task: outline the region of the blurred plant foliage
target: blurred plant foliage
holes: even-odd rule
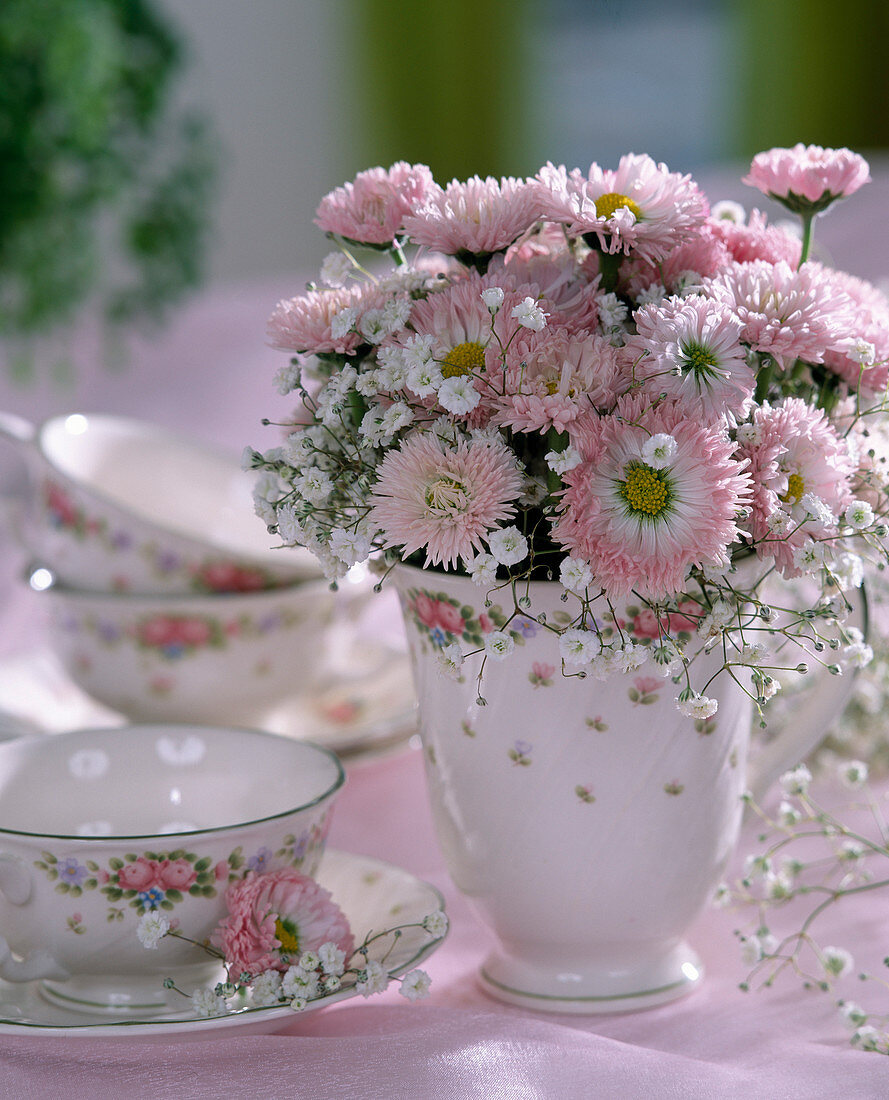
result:
[[[217,152],[207,122],[197,114],[174,107],[171,94],[184,61],[179,35],[147,0],[1,0],[0,15],[0,334],[10,350],[9,365],[20,374],[36,338],[65,329],[86,305],[95,309],[110,331],[119,333],[137,321],[160,321],[171,306],[202,281]]]

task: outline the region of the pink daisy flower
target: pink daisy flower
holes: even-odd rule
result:
[[[860,389],[867,397],[879,394],[886,388],[889,371],[889,300],[879,289],[868,282],[841,271],[834,271],[833,282],[851,299],[854,316],[852,327],[853,336],[827,351],[824,357],[824,364],[845,380],[852,390]],[[873,347],[873,360],[869,363],[864,362],[856,350],[857,341],[864,341]]]
[[[356,320],[362,305],[365,292],[360,285],[335,289],[310,290],[304,295],[288,300],[279,301],[268,322],[267,332],[271,346],[279,350],[308,353],[326,353],[351,354],[363,340],[356,331],[343,330],[345,323],[337,329],[337,320],[348,309],[354,310]]]
[[[726,219],[709,219],[708,230],[725,245],[730,259],[740,262],[763,260],[773,264],[783,260],[794,268],[799,266],[801,251],[801,240],[778,226],[769,224],[764,213],[753,209],[746,224]]]
[[[404,227],[413,242],[447,254],[460,256],[465,253],[483,256],[506,249],[535,224],[540,215],[535,190],[528,182],[506,177],[499,182],[490,177],[483,180],[476,176],[465,182],[453,181],[444,189],[436,187],[427,194],[424,204],[405,217]]]
[[[387,171],[378,167],[359,173],[355,180],[332,191],[322,200],[316,211],[315,223],[323,230],[362,244],[389,245],[400,232],[405,216],[424,201],[435,185],[429,168],[423,165],[410,165],[405,162],[397,162]]]
[[[776,199],[795,212],[812,214],[823,210],[837,199],[849,196],[870,180],[868,163],[864,158],[846,148],[828,149],[815,145],[797,144],[791,148],[776,148],[757,154],[752,161],[750,172],[742,181]]]
[[[544,332],[528,352],[520,356],[510,354],[506,374],[506,395],[497,400],[492,422],[523,432],[547,432],[551,427],[560,432],[566,431],[582,410],[592,407],[610,407],[616,399],[621,368],[617,350],[599,335],[576,336],[563,329]]]
[[[565,249],[553,253],[529,252],[523,249],[506,255],[504,263],[498,256],[487,272],[496,279],[502,273],[503,285],[527,295],[546,300],[551,324],[565,327],[577,332],[594,332],[598,323],[597,290],[595,272],[588,278],[578,266],[572,254]],[[564,245],[564,235],[559,231]]]
[[[743,324],[741,340],[758,352],[771,355],[781,366],[790,365],[798,358],[810,363],[823,363],[826,351],[852,332],[851,301],[834,282],[833,275],[820,265],[811,262],[794,271],[784,260],[773,265],[761,260],[731,265],[728,270],[706,283],[705,294],[731,307]]]
[[[455,566],[459,558],[467,560],[479,552],[491,530],[513,514],[524,481],[511,451],[498,440],[475,439],[448,446],[429,433],[417,433],[406,438],[397,450],[388,453],[378,468],[378,478],[372,501],[369,523],[384,532],[387,547],[401,547],[403,559],[420,549],[426,551],[426,564]]]
[[[698,284],[702,279],[714,276],[730,262],[731,256],[723,241],[711,231],[709,220],[698,233],[672,250],[656,264],[634,258],[622,271],[622,280],[632,298],[638,298],[640,293],[657,284],[662,285],[668,294],[676,293],[690,281]],[[587,260],[595,262],[595,253]]]
[[[839,516],[852,499],[851,482],[856,466],[849,447],[838,435],[822,411],[797,398],[788,398],[775,406],[765,404],[755,410],[752,433],[739,446],[739,455],[749,459],[753,486],[750,532],[759,543],[756,551],[762,556],[773,557],[784,574],[793,577],[801,572],[793,564],[794,551],[812,537],[823,537],[830,532],[821,521],[807,519],[808,511],[802,500],[810,495],[819,499],[834,516]]]
[[[646,155],[628,154],[620,159],[617,170],[604,170],[594,163],[585,178],[577,168],[568,173],[565,168],[548,164],[538,172],[536,179],[543,218],[566,224],[568,235],[594,237],[602,251],[609,253],[630,253],[653,262],[663,257],[676,245],[694,234],[708,214],[706,200],[690,176],[673,173]]]
[[[634,313],[637,333],[628,340],[623,355],[634,364],[635,378],[643,383],[643,391],[654,397],[664,394],[679,401],[693,418],[702,415],[709,421],[721,420],[727,413],[742,414],[754,392],[756,376],[747,363],[747,353],[740,341],[742,324],[727,306],[699,295],[684,298],[668,298],[659,305],[645,306]]]
[[[293,868],[262,873],[248,871],[244,878],[230,885],[224,894],[228,912],[211,936],[211,943],[223,952],[226,963],[235,977],[245,972],[255,976],[267,970],[286,971],[306,951],[316,951],[327,942],[332,942],[350,958],[354,950],[354,942],[347,920],[328,892],[312,879]]]
[[[646,397],[623,398],[615,414],[586,422],[587,436],[581,447],[588,459],[563,476],[567,487],[562,500],[562,512],[552,534],[556,541],[591,565],[595,581],[611,596],[622,596],[635,589],[644,596],[662,598],[682,591],[690,565],[726,564],[729,546],[737,536],[736,513],[749,497],[749,480],[744,463],[733,458],[734,445],[721,431],[697,424],[674,402],[652,409]],[[661,432],[672,437],[676,448],[669,461],[655,469],[642,458],[645,442]]]

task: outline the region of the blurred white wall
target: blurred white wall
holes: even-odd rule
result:
[[[341,182],[335,154],[342,136],[342,103],[337,66],[346,63],[332,25],[335,0],[159,0],[160,8],[185,38],[189,55],[181,83],[182,99],[211,113],[222,145],[222,169],[214,238],[210,256],[210,279],[216,283],[284,272],[312,272],[328,250],[323,236],[312,223],[313,212],[321,196]]]

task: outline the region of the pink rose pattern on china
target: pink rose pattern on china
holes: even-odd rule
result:
[[[323,848],[330,825],[330,814],[326,812],[319,822],[298,835],[285,835],[276,851],[264,846],[246,852],[239,846],[224,859],[213,862],[212,858],[183,848],[166,851],[131,852],[108,858],[104,863],[46,852],[33,865],[55,883],[57,892],[76,898],[89,891],[98,890],[112,903],[124,903],[139,916],[154,910],[172,910],[186,898],[215,897],[223,887],[259,870],[296,870],[315,861],[311,858]],[[122,912],[109,906],[109,915]]]

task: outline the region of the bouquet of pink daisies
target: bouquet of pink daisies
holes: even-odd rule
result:
[[[870,180],[867,163],[853,152],[800,146],[758,154],[745,181],[783,203],[801,220],[801,233],[730,203],[711,205],[695,182],[644,155],[625,155],[613,171],[592,164],[588,172],[548,164],[530,179],[475,179],[438,186],[425,166],[403,163],[362,173],[321,200],[315,221],[338,246],[304,294],[278,303],[268,324],[271,344],[292,356],[276,377],[279,392],[292,398],[278,446],[245,452],[246,465],[261,471],[255,494],[257,512],[282,544],[310,547],[332,581],[373,554],[382,567],[402,559],[426,569],[466,573],[488,591],[550,578],[580,599],[572,622],[560,625],[565,662],[578,664],[608,655],[600,626],[629,595],[653,620],[652,655],[680,670],[693,656],[675,624],[709,647],[721,637],[728,664],[762,661],[743,628],[755,621],[780,634],[758,589],[767,575],[812,579],[811,598],[793,636],[818,640],[812,619],[842,620],[846,589],[861,584],[865,559],[885,556],[889,303],[873,285],[809,259],[814,218]],[[856,631],[842,631],[837,663],[867,660],[867,648]],[[760,702],[770,693],[770,676],[753,673]],[[756,569],[738,569],[741,559],[759,562]]]

